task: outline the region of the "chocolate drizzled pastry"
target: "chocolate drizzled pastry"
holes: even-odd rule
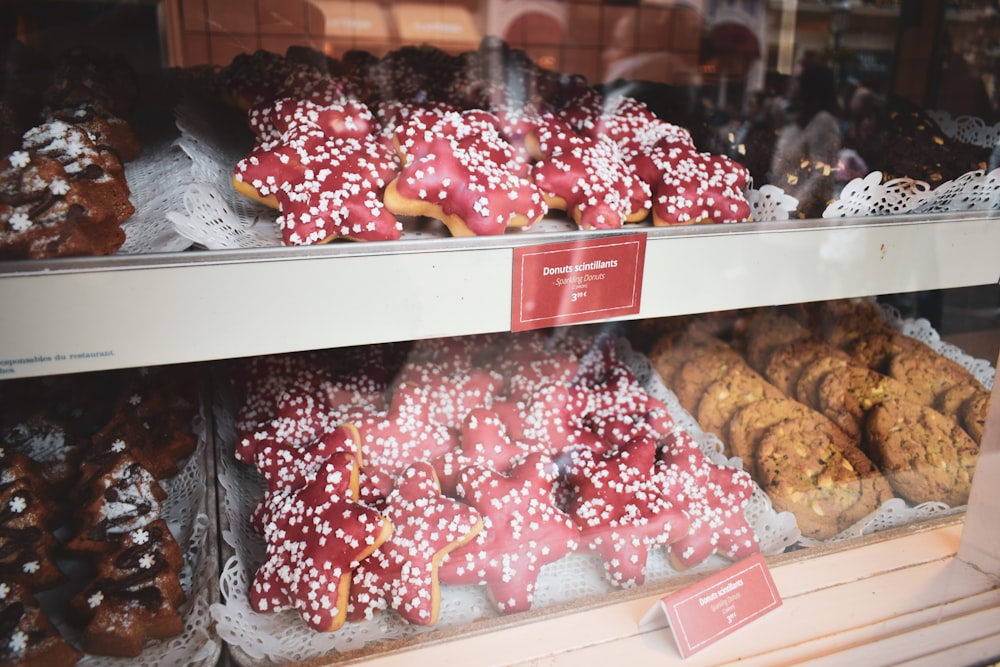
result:
[[[54,120],[31,128],[23,135],[22,144],[24,149],[58,160],[73,183],[88,188],[92,194],[106,204],[116,217],[117,222],[122,222],[134,213],[134,207],[129,200],[130,191],[126,182],[122,163],[112,151],[99,149],[90,138],[85,129],[59,120]]]
[[[63,582],[65,578],[55,561],[58,544],[50,528],[53,523],[53,511],[32,488],[28,478],[21,477],[0,482],[0,581],[19,583],[36,592],[50,588]]]
[[[106,553],[115,549],[117,539],[124,534],[146,526],[160,518],[162,503],[167,494],[151,473],[129,453],[122,451],[100,471],[92,475],[82,486],[88,495],[81,500],[81,510],[78,515],[79,531],[65,544],[67,552],[81,555]]]
[[[77,173],[77,178],[70,174],[58,159],[32,151],[19,150],[0,160],[0,259],[22,259],[113,254],[124,243],[125,234],[120,225],[121,207],[115,208],[90,176],[90,166]]]
[[[47,667],[63,667],[77,663],[83,656],[61,636],[29,590],[19,584],[0,580],[0,663],[13,666],[43,665]]]
[[[85,588],[70,601],[71,614],[85,626],[81,638],[81,644],[88,653],[126,657],[139,656],[147,640],[168,638],[183,632],[184,624],[177,609],[186,599],[178,576],[183,560],[179,547],[164,521],[158,520],[146,526],[121,535],[114,553],[99,561],[97,575]]]

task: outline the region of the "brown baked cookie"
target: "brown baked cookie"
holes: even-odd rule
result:
[[[692,350],[689,358],[679,366],[672,379],[667,385],[675,392],[681,405],[689,412],[694,414],[703,394],[710,384],[722,377],[732,368],[747,367],[743,358],[735,350],[724,344],[720,346],[710,346]]]
[[[734,352],[729,345],[721,339],[694,326],[665,333],[657,339],[649,353],[650,360],[665,384],[670,385],[676,373],[683,364],[693,358],[696,353],[713,350]]]
[[[977,391],[973,396],[963,403],[959,413],[959,423],[976,443],[981,443],[985,426],[990,400],[990,394],[985,391]]]
[[[865,415],[870,409],[887,398],[897,398],[917,402],[920,396],[915,394],[908,386],[890,377],[870,369],[857,366],[845,366],[832,369],[823,376],[817,387],[817,409],[831,420],[857,444],[861,443],[862,427]]]
[[[964,403],[978,393],[985,391],[978,381],[974,383],[960,383],[950,387],[938,395],[933,406],[936,410],[957,420],[960,421],[959,415]]]
[[[796,397],[796,385],[805,367],[821,357],[839,357],[847,360],[847,354],[823,341],[814,338],[795,342],[774,350],[768,359],[763,372],[764,377],[789,397]]]
[[[763,372],[769,358],[774,351],[794,343],[813,338],[813,334],[800,322],[790,316],[776,311],[766,310],[757,313],[750,318],[746,333],[746,341],[744,355],[750,366],[759,372]]]
[[[888,360],[897,354],[924,346],[924,344],[887,326],[881,330],[868,333],[854,340],[846,346],[846,350],[854,361],[860,365],[882,372],[887,372]]]
[[[866,300],[842,300],[827,303],[823,313],[819,328],[822,338],[835,347],[845,349],[858,339],[886,329],[887,325],[884,320],[881,310],[876,303]]]
[[[825,539],[840,533],[880,507],[882,503],[892,497],[892,489],[870,460],[858,448],[840,445],[821,423],[787,419],[769,428],[759,441],[756,458],[756,478],[778,511],[788,511],[793,513],[804,536],[816,539]]]
[[[828,428],[834,440],[846,446],[851,444],[850,440],[828,419],[816,411],[793,399],[786,397],[765,398],[742,406],[734,413],[729,422],[726,443],[728,456],[740,456],[745,470],[754,472],[754,460],[758,443],[767,429],[785,420],[804,422],[816,421],[824,428]]]
[[[814,409],[819,409],[818,394],[818,388],[821,381],[826,374],[833,369],[846,367],[853,364],[850,360],[840,355],[830,355],[819,357],[805,366],[796,382],[794,393],[794,398]]]
[[[898,494],[914,504],[937,500],[952,506],[962,506],[967,502],[978,454],[978,444],[952,419],[931,408],[898,399],[882,401],[869,412],[865,422],[865,434],[872,457]]]
[[[729,339],[741,320],[741,311],[724,311],[717,312],[657,318],[630,322],[628,326],[628,336],[634,348],[652,354],[654,350],[662,351],[678,344],[685,344],[691,341],[714,339]]]
[[[950,387],[962,383],[976,383],[976,377],[959,363],[936,352],[932,348],[925,346],[893,355],[888,361],[887,374],[906,384],[919,394],[923,405],[933,405],[938,396]]]
[[[765,398],[782,398],[783,394],[755,371],[745,366],[736,366],[719,379],[713,382],[707,387],[698,404],[695,416],[704,431],[714,433],[722,439],[726,439],[730,418],[740,407]]]

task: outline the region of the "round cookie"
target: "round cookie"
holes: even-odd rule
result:
[[[848,358],[845,353],[823,341],[812,339],[806,339],[790,343],[775,350],[768,358],[763,371],[764,377],[789,397],[795,397],[797,382],[806,366],[822,357],[833,357]]]
[[[666,385],[674,386],[675,375],[682,365],[693,358],[695,354],[711,351],[723,354],[734,353],[729,356],[734,359],[738,356],[727,343],[715,336],[701,331],[695,327],[686,327],[685,329],[666,333],[658,338],[649,355],[651,362]]]
[[[696,418],[704,431],[716,433],[721,439],[727,435],[729,421],[736,410],[743,406],[765,398],[779,398],[783,396],[780,391],[771,385],[760,374],[745,366],[738,366],[707,387],[698,404]]]
[[[824,416],[793,399],[785,397],[778,398],[764,398],[740,407],[733,415],[729,422],[727,439],[728,455],[741,457],[744,469],[753,472],[757,446],[760,439],[769,428],[785,420],[792,420],[803,423],[814,422],[829,430],[834,440],[846,446],[851,443],[847,436]]]
[[[819,409],[818,396],[818,387],[823,378],[827,373],[836,368],[843,368],[852,364],[850,360],[838,355],[820,356],[804,367],[795,385],[794,397],[801,402],[815,409]]]
[[[767,361],[773,352],[791,344],[813,338],[812,334],[802,323],[790,316],[772,311],[764,311],[752,317],[747,329],[745,356],[750,366],[756,370],[761,371],[766,367]]]
[[[982,441],[990,400],[990,394],[985,391],[977,391],[975,395],[964,402],[959,413],[959,422],[963,428],[977,444]]]
[[[856,443],[860,442],[865,414],[875,405],[890,397],[916,402],[921,398],[906,385],[892,378],[867,368],[851,365],[832,369],[823,376],[817,388],[817,407],[820,412],[830,419]]]
[[[872,457],[898,494],[914,504],[932,501],[943,502],[951,506],[960,506],[967,502],[978,454],[978,445],[954,420],[928,407],[891,398],[874,407],[869,413],[865,422],[865,434]]]
[[[825,539],[836,535],[879,508],[883,502],[892,497],[892,489],[873,464],[860,450],[851,446],[841,446],[819,422],[810,423],[789,419],[769,428],[759,442],[756,459],[757,479],[777,510],[793,512],[804,536],[816,539]]]
[[[713,346],[695,350],[687,361],[681,364],[668,385],[676,394],[681,405],[693,415],[702,396],[710,384],[725,375],[731,368],[746,367],[746,363],[738,352],[728,347]]]
[[[940,412],[961,421],[959,416],[964,403],[975,396],[976,394],[984,391],[977,381],[976,383],[961,383],[951,386],[940,394],[935,401],[933,407]]]
[[[935,352],[930,347],[923,347],[897,353],[888,360],[887,374],[906,384],[919,394],[921,404],[931,406],[937,397],[947,389],[955,384],[976,382],[974,375],[959,363]]]
[[[820,328],[822,338],[835,347],[846,349],[856,340],[885,330],[887,326],[877,304],[867,301],[849,301],[834,301],[827,304],[828,310],[823,316]]]
[[[854,340],[846,346],[846,350],[853,360],[860,365],[868,367],[881,372],[886,372],[889,360],[896,354],[922,347],[923,343],[907,336],[896,330],[886,326],[879,330],[871,332]]]

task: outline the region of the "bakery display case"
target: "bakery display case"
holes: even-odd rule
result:
[[[0,181],[0,372],[4,521],[0,573],[4,663],[37,659],[95,665],[130,656],[154,664],[407,664],[460,660],[475,664],[587,664],[616,659],[643,664],[984,664],[1000,656],[1000,532],[995,521],[1000,409],[990,409],[1000,341],[996,48],[1000,25],[993,6],[971,2],[700,3],[494,0],[453,2],[147,0],[126,3],[64,1],[5,5]],[[743,563],[763,563],[781,604],[689,654],[674,622],[654,613],[661,599]],[[108,598],[121,601],[125,632],[102,612]],[[52,580],[34,580],[39,552]],[[45,506],[23,517],[22,500]]]

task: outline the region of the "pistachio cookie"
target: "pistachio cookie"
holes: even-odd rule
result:
[[[768,429],[759,441],[756,460],[758,482],[771,499],[776,510],[793,512],[804,536],[816,539],[825,539],[837,535],[880,507],[882,503],[892,497],[892,489],[875,466],[859,448],[842,444],[819,422],[804,422],[789,418]]]
[[[978,454],[978,444],[954,420],[928,407],[902,400],[889,399],[874,407],[865,420],[865,434],[872,457],[899,495],[915,504],[931,501],[943,502],[953,507],[963,505],[967,502]]]

